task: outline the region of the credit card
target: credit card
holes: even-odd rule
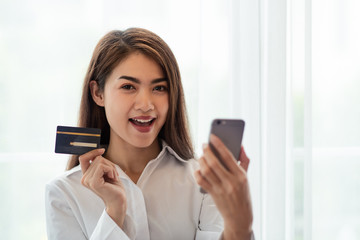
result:
[[[92,150],[100,147],[101,129],[93,128],[67,127],[69,126],[57,126],[56,140],[55,149],[55,153],[63,153],[68,154],[81,155]]]

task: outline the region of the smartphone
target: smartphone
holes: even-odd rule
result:
[[[215,119],[212,121],[210,133],[215,135],[220,138],[220,139],[230,151],[233,155],[236,160],[238,160],[240,156],[241,147],[244,130],[245,124],[244,120],[238,119]],[[220,156],[212,145],[209,140],[210,148],[220,161],[222,162]]]
[[[242,119],[213,119],[211,126],[210,134],[213,134],[220,138],[220,139],[230,151],[233,155],[236,160],[239,160],[240,154],[243,135],[244,131],[245,123]],[[212,145],[209,139],[209,144],[210,148],[215,155],[226,169],[229,169],[223,162],[218,152]],[[200,193],[206,193],[205,189],[200,188]]]

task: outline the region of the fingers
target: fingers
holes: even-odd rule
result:
[[[241,147],[240,157],[239,158],[240,162],[239,166],[233,155],[217,136],[211,134],[210,138],[210,142],[213,148],[210,148],[210,144],[203,144],[203,156],[199,160],[200,169],[198,173],[199,175],[197,179],[198,183],[202,187],[209,192],[216,191],[220,188],[226,187],[230,184],[238,179],[246,178],[246,172],[248,168],[249,164],[249,159],[247,156],[243,147]],[[215,154],[213,149],[215,149],[217,153]],[[203,182],[203,186],[199,182]]]
[[[233,155],[229,150],[219,138],[213,134],[211,134],[210,137],[210,141],[219,154],[223,163],[229,170],[229,172],[236,172],[236,171],[238,168],[238,166],[235,159]]]
[[[221,163],[214,153],[211,149],[209,144],[204,144],[203,147],[203,157],[199,159],[200,168],[201,170],[201,174],[205,177],[209,177],[207,176],[208,174],[210,178],[211,177],[212,173],[216,175],[218,179],[223,179],[227,173],[227,171],[223,165]]]
[[[196,181],[197,181],[198,185],[202,187],[205,191],[209,192],[210,188],[211,190],[211,185],[201,173],[200,170],[196,170],[194,173]]]
[[[92,188],[98,184],[105,182],[116,182],[118,178],[118,173],[116,169],[115,164],[101,156],[105,151],[104,147],[100,149],[96,149],[84,154],[79,157],[79,161],[80,163],[83,176],[81,181],[84,186]]]
[[[114,183],[119,181],[118,177],[119,175],[116,169],[116,168],[115,164],[106,159],[101,156],[97,156],[92,162],[84,174],[81,181],[83,185],[92,189],[96,189],[97,185],[105,184],[105,182]]]
[[[82,181],[83,185],[92,189],[97,189],[98,185],[102,185],[106,180],[110,181],[109,180],[113,181],[117,178],[117,174],[116,174],[113,166],[105,161],[101,159],[96,159],[92,165],[86,172],[83,176]]]
[[[199,185],[205,190],[210,193],[220,193],[224,190],[224,186],[228,186],[232,178],[231,174],[221,163],[208,144],[203,144],[203,156],[199,160],[200,169],[199,170],[195,177]],[[238,169],[240,167],[235,164]]]
[[[250,161],[246,154],[243,146],[241,147],[240,158],[240,166],[247,172]]]
[[[200,171],[201,175],[205,178],[207,182],[208,182],[212,185],[215,185],[220,183],[220,178],[219,180],[218,173],[217,175],[214,171],[214,168],[211,168],[208,163],[204,157],[202,157],[199,159]],[[221,165],[217,166],[220,167],[220,166]]]
[[[79,161],[83,175],[86,172],[90,165],[90,161],[91,161],[97,157],[98,156],[102,156],[100,155],[104,154],[105,150],[104,148],[99,148],[101,149],[95,149],[80,156],[79,157]]]

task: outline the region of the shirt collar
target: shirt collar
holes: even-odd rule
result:
[[[166,151],[170,154],[174,156],[177,160],[184,163],[188,162],[188,161],[180,157],[164,140],[161,140],[162,145],[162,149],[157,158],[156,159],[160,158],[161,157],[165,154],[165,150]]]
[[[169,154],[173,156],[174,158],[183,163],[187,163],[188,161],[180,157],[164,140],[161,140],[162,148],[162,149],[156,158],[150,161],[148,164],[152,163],[152,164],[156,162],[159,163],[161,160],[162,159],[166,158],[166,154]],[[125,179],[129,179],[129,178],[123,170],[117,165],[116,166],[121,178]]]

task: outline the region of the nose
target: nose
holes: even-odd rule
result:
[[[140,90],[136,97],[134,106],[135,110],[140,110],[143,112],[147,112],[153,110],[154,110],[154,106],[151,93],[145,90],[142,90],[141,92]]]

